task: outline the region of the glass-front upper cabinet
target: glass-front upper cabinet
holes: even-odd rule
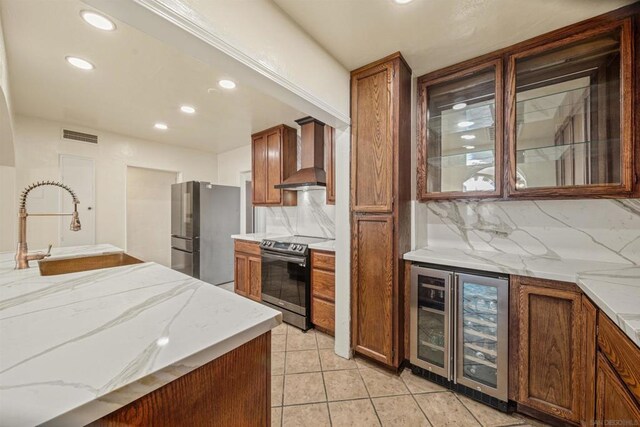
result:
[[[590,31],[509,55],[507,82],[507,113],[506,128],[508,137],[509,169],[508,196],[527,196],[531,197],[608,195],[629,193],[633,186],[632,100],[631,79],[632,64],[630,44],[631,29],[629,20],[604,28]]]
[[[418,193],[421,200],[433,199],[475,197],[495,197],[501,194],[502,149],[501,136],[502,123],[501,60],[494,60],[441,77],[425,76],[419,79],[420,97],[419,136],[421,140],[418,156]]]

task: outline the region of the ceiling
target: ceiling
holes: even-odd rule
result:
[[[400,50],[416,76],[484,54],[634,2],[636,0],[413,0],[410,4],[399,5],[390,0],[272,0],[312,37],[349,70],[357,68]]]
[[[239,81],[237,88],[227,92],[216,84],[220,78],[233,78],[220,69],[216,69],[118,21],[116,31],[106,32],[95,29],[81,19],[78,12],[88,8],[77,0],[1,0],[0,5],[8,59],[12,106],[15,113],[43,118],[156,141],[219,153],[250,143],[250,134],[282,122],[295,126],[294,120],[305,115]],[[75,55],[91,61],[97,67],[92,71],[77,70],[65,61],[66,55]],[[183,103],[197,108],[196,115],[187,115],[179,110]],[[156,122],[164,122],[170,127],[165,132],[153,128]]]

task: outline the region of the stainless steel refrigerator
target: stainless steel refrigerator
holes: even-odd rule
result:
[[[411,291],[410,360],[414,372],[502,410],[508,410],[508,278],[499,275],[491,276],[413,265],[411,271],[412,286]]]
[[[207,182],[191,181],[172,185],[171,232],[171,268],[214,285],[233,281],[234,250],[231,235],[240,233],[240,187],[213,185]]]

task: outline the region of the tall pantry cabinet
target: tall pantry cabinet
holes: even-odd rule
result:
[[[351,240],[352,255],[351,300],[351,343],[354,351],[396,369],[403,359],[403,333],[404,299],[403,293],[404,273],[402,255],[410,250],[411,148],[410,126],[411,112],[411,70],[399,52],[351,72],[351,117],[352,125],[351,154]]]

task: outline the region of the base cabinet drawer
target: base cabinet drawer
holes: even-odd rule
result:
[[[312,300],[312,310],[311,308],[312,323],[316,326],[333,335],[335,332],[335,304],[313,296]]]
[[[313,282],[312,295],[315,297],[319,297],[325,299],[329,301],[335,301],[335,275],[334,273],[321,270],[317,270],[313,269],[312,272],[312,284]]]

